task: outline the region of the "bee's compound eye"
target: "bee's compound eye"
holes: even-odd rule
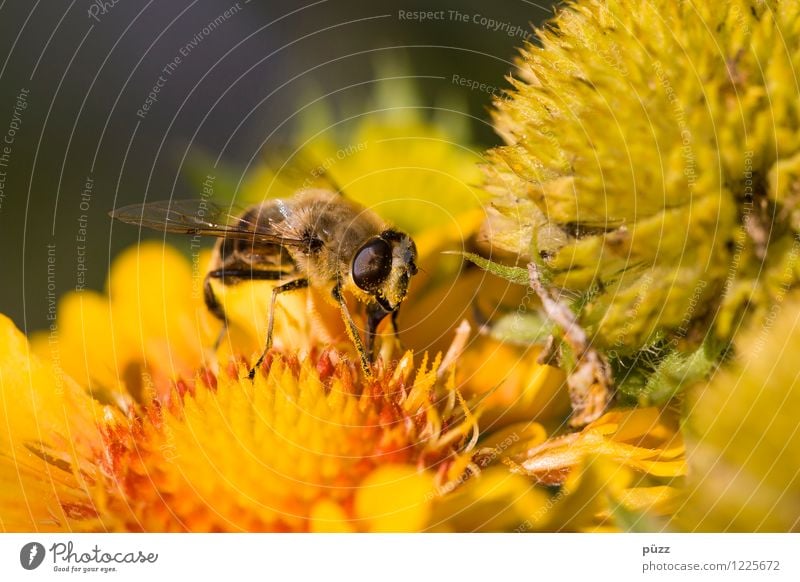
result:
[[[355,256],[352,267],[352,276],[356,285],[364,291],[373,292],[385,281],[391,272],[392,262],[392,250],[388,242],[380,238],[374,238],[361,247]]]

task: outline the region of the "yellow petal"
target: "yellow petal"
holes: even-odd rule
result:
[[[323,500],[314,505],[309,515],[311,522],[310,531],[314,533],[346,533],[355,531],[350,520],[340,505],[329,500]]]
[[[526,478],[511,473],[504,467],[491,467],[472,476],[462,484],[456,482],[453,488],[446,485],[438,490],[442,497],[436,499],[435,510],[431,523],[435,527],[463,532],[480,531],[527,531],[540,529],[546,516],[549,496]]]
[[[633,468],[657,476],[680,476],[685,474],[684,445],[674,419],[670,420],[665,413],[654,407],[610,412],[586,427],[580,432],[553,439],[529,451],[520,463],[528,474],[537,476],[547,482],[553,482],[581,463],[587,456],[602,455]]]
[[[356,495],[355,504],[356,515],[367,523],[365,530],[380,532],[413,532],[422,530],[429,520],[433,487],[433,482],[429,475],[420,473],[411,467],[398,465],[378,468],[363,481]]]
[[[66,375],[54,375],[50,367],[43,364],[31,354],[26,339],[5,316],[0,315],[0,455],[0,529],[7,531],[68,531],[84,529],[96,523],[96,507],[91,498],[92,485],[100,475],[87,461],[101,445],[101,437],[97,427],[104,412]]]

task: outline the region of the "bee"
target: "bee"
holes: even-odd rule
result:
[[[214,250],[212,262],[204,280],[204,301],[209,311],[227,326],[226,314],[211,285],[213,279],[225,285],[235,285],[244,281],[266,280],[275,282],[270,299],[265,347],[248,374],[251,380],[271,347],[276,301],[279,295],[311,287],[327,290],[339,309],[349,337],[359,353],[361,368],[370,377],[377,326],[388,315],[392,315],[393,332],[398,333],[396,320],[399,308],[407,294],[410,278],[418,272],[416,247],[410,236],[388,225],[375,213],[348,199],[338,191],[320,188],[300,189],[286,199],[269,199],[239,212],[202,200],[163,201],[127,206],[111,211],[110,216],[116,220],[165,232],[218,237]],[[345,293],[349,293],[365,306],[367,327],[363,343],[345,300]]]

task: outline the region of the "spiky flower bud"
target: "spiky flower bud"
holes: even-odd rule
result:
[[[513,91],[496,103],[495,125],[507,144],[490,153],[489,187],[496,197],[494,205],[516,229],[494,242],[538,262],[551,288],[581,295],[579,321],[598,347],[624,355],[634,353],[659,341],[683,348],[699,344],[709,331],[727,341],[750,308],[764,308],[800,279],[798,231],[800,227],[800,6],[797,2],[730,0],[719,2],[659,0],[581,0],[568,4],[521,52]]]

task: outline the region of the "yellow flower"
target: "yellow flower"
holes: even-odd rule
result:
[[[125,411],[111,405],[100,405],[68,378],[60,380],[29,351],[24,337],[3,317],[0,374],[3,419],[10,430],[2,433],[0,513],[4,530],[249,531],[417,531],[427,526],[437,481],[447,477],[449,469],[474,446],[475,418],[457,397],[451,375],[439,374],[439,360],[414,366],[410,353],[366,385],[360,382],[358,369],[334,351],[324,352],[314,361],[274,355],[253,383],[246,378],[246,367],[231,365],[216,375],[206,369],[192,377],[179,377],[169,394],[145,391],[141,403]]]

